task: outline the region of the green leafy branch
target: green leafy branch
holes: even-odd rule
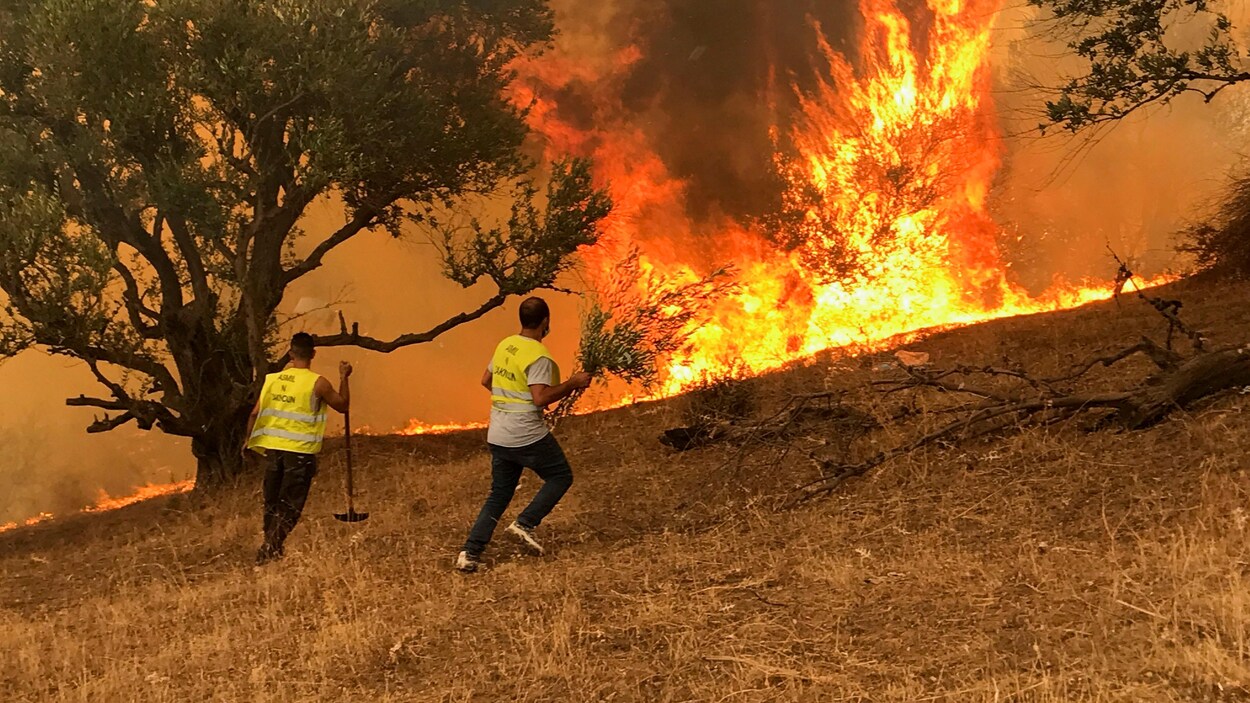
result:
[[[713,305],[734,287],[730,268],[720,268],[697,280],[684,282],[643,269],[639,251],[635,248],[613,269],[614,273],[583,310],[581,316],[581,335],[577,359],[578,369],[597,379],[617,378],[651,392],[663,378],[664,361],[689,349],[691,336]],[[571,413],[584,394],[578,390],[560,402],[551,415],[554,424]]]

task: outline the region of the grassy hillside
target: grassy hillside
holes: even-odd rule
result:
[[[331,451],[284,561],[255,571],[250,563],[260,527],[258,479],[208,505],[186,496],[0,535],[0,687],[6,701],[1182,701],[1250,701],[1250,593],[1245,578],[1250,510],[1250,400],[1231,393],[1141,433],[1088,432],[1075,425],[1052,426],[971,444],[927,450],[887,464],[828,499],[780,512],[769,498],[814,476],[801,451],[741,454],[728,446],[675,454],[655,441],[661,430],[680,423],[682,399],[574,418],[559,432],[578,475],[572,491],[540,531],[554,549],[544,558],[525,557],[500,531],[483,573],[464,577],[450,566],[490,482],[482,434],[361,440],[364,524],[340,525],[330,515],[341,508],[341,456]],[[1058,314],[1007,320],[930,337],[907,348],[929,352],[937,364],[1015,361],[1048,373],[1161,328],[1156,315],[1139,301],[1127,300]],[[902,399],[875,398],[864,384],[886,374],[879,357],[829,359],[749,383],[763,413],[797,392],[846,387],[849,401],[885,413]],[[1189,318],[1219,342],[1250,340],[1250,292],[1234,286],[1187,282],[1174,287]],[[885,426],[851,446],[857,456],[908,437],[930,418]],[[794,450],[837,447],[840,429],[809,427]],[[1146,368],[1132,361],[1091,381],[1111,388]],[[509,518],[536,488],[527,476]]]

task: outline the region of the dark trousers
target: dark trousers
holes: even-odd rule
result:
[[[516,522],[525,528],[536,528],[553,509],[572,484],[573,478],[571,468],[561,448],[553,435],[549,434],[541,440],[525,447],[512,448],[489,445],[492,459],[492,483],[490,493],[485,502],[464,546],[465,552],[479,556],[489,543],[497,523],[512,499],[524,468],[530,468],[545,482],[526,509],[517,517]]]
[[[268,449],[266,453],[267,465],[263,486],[264,504],[264,539],[260,557],[276,557],[282,555],[285,541],[301,516],[312,482],[317,470],[317,455],[295,453]]]

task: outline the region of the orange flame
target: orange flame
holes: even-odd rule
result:
[[[195,483],[193,479],[167,484],[147,484],[138,488],[129,495],[121,497],[112,497],[106,492],[101,490],[97,501],[94,505],[83,508],[82,512],[98,512],[113,510],[158,497],[189,492],[194,488]]]
[[[617,83],[640,56],[636,48],[623,49],[603,64],[559,51],[519,65],[513,100],[530,108],[530,127],[543,138],[548,157],[573,154],[593,157],[598,176],[617,204],[602,243],[585,254],[591,282],[608,280],[623,250],[637,245],[646,269],[680,280],[697,280],[699,272],[721,262],[736,265],[738,286],[691,335],[693,352],[670,360],[661,396],[675,394],[707,374],[759,373],[834,347],[878,348],[918,330],[951,327],[1002,317],[1066,308],[1112,296],[1110,283],[1056,284],[1036,297],[1010,281],[996,242],[999,230],[987,210],[987,199],[1003,148],[991,99],[988,57],[991,25],[1002,0],[931,0],[926,57],[918,55],[910,21],[892,0],[860,0],[865,26],[859,50],[858,70],[820,36],[818,47],[829,72],[814,90],[798,94],[799,113],[788,133],[774,129],[775,161],[787,184],[783,198],[792,228],[780,238],[794,244],[783,248],[758,229],[733,222],[694,223],[685,215],[683,182],[673,177],[640,130],[625,121],[610,89],[592,89]],[[574,84],[591,87],[595,128],[580,129],[561,119],[555,97]],[[845,255],[853,262],[849,275],[832,265]],[[1143,287],[1165,280],[1135,281]]]
[[[79,514],[100,512],[118,509],[157,497],[188,492],[194,488],[194,480],[191,479],[167,484],[147,484],[138,488],[131,494],[120,497],[113,497],[103,490],[99,490],[99,496],[96,502],[79,510]],[[0,534],[20,527],[32,526],[54,519],[55,514],[44,512],[20,522],[11,522],[0,524]]]
[[[437,435],[466,430],[486,428],[486,423],[479,422],[463,423],[427,423],[413,418],[403,429],[397,430],[395,434],[407,436],[430,435]]]

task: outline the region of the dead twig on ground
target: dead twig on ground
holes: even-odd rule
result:
[[[665,430],[658,441],[680,451],[684,451],[723,442],[733,443],[745,448],[792,436],[804,422],[813,420],[826,421],[846,420],[872,424],[872,420],[861,411],[838,402],[817,403],[841,397],[842,391],[830,391],[791,396],[774,414],[757,422],[743,423],[727,421],[704,423]]]
[[[905,376],[872,383],[884,393],[935,391],[944,396],[971,396],[974,400],[925,414],[951,413],[957,417],[914,438],[855,463],[821,462],[819,477],[795,489],[782,504],[789,507],[834,492],[847,481],[863,475],[889,461],[931,445],[974,439],[1006,431],[1065,422],[1085,413],[1095,415],[1094,429],[1109,427],[1136,431],[1156,424],[1172,412],[1229,389],[1250,386],[1250,344],[1207,351],[1204,335],[1179,318],[1180,302],[1151,297],[1137,289],[1138,296],[1153,307],[1168,323],[1166,344],[1160,345],[1144,335],[1136,344],[1111,353],[1094,356],[1057,377],[1043,378],[1021,369],[962,365],[940,370],[924,366],[904,367]],[[1108,368],[1140,354],[1150,360],[1157,371],[1123,389],[1100,392],[1071,387],[1096,368]],[[1173,349],[1173,337],[1178,331],[1190,340],[1192,351],[1187,356]],[[1133,274],[1119,258],[1120,269],[1115,292],[1134,280]]]
[[[1006,430],[1065,421],[1079,414],[1101,410],[1108,412],[1097,420],[1096,427],[1117,427],[1128,430],[1144,429],[1160,421],[1173,411],[1225,390],[1250,385],[1250,345],[1199,353],[1179,365],[1126,390],[1088,393],[1040,390],[1046,386],[1030,385],[1036,392],[1029,397],[1020,392],[1000,391],[956,381],[950,374],[933,375],[910,370],[908,378],[891,381],[895,390],[930,388],[953,394],[965,394],[980,398],[981,402],[963,406],[965,414],[908,442],[881,452],[859,463],[838,465],[824,464],[821,477],[798,488],[797,503],[833,492],[847,480],[860,476],[895,458],[946,440],[965,441]],[[961,377],[974,376],[982,371],[977,369],[963,369]],[[1089,363],[1087,371],[1098,364]]]

